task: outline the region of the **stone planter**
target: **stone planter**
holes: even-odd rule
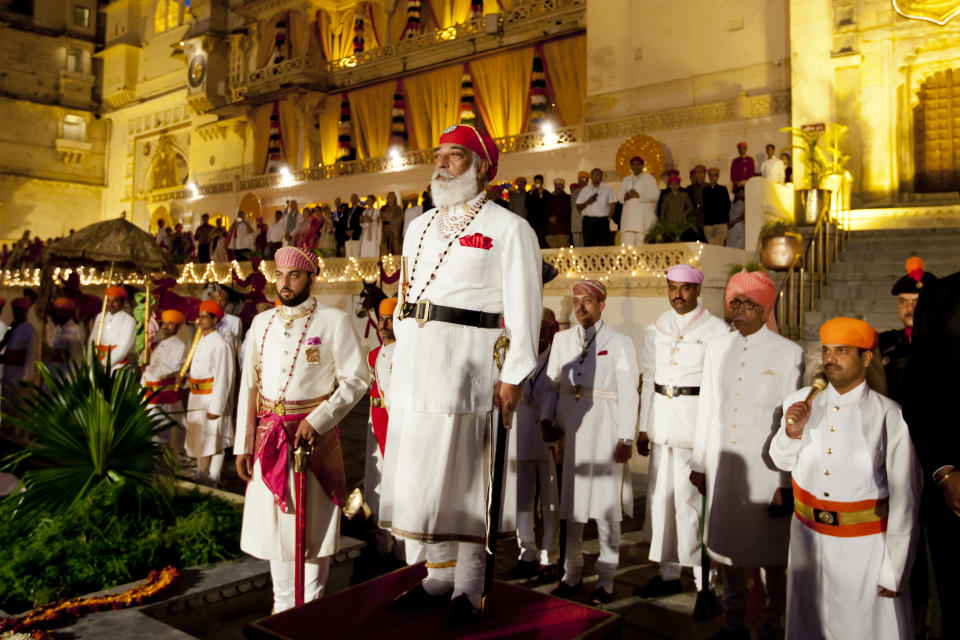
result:
[[[796,209],[796,225],[814,225],[819,218],[830,207],[832,191],[823,189],[805,189],[797,192],[798,203],[799,205]]]
[[[796,256],[802,253],[802,235],[794,233],[788,233],[782,236],[770,236],[763,238],[761,246],[761,263],[767,269],[777,271],[789,270]]]

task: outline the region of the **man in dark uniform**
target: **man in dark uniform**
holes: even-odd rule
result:
[[[911,352],[905,380],[904,412],[924,475],[924,490],[920,513],[929,552],[942,620],[941,632],[930,637],[944,638],[960,638],[960,583],[956,580],[960,572],[960,424],[953,404],[960,385],[960,369],[956,366],[960,359],[960,271],[920,288],[914,328],[911,334]]]
[[[890,292],[897,297],[898,313],[905,328],[886,331],[879,335],[879,349],[882,357],[886,378],[889,397],[903,405],[905,389],[904,384],[908,359],[910,355],[914,318],[914,312],[921,290],[935,281],[936,277],[932,273],[924,272],[924,262],[919,257],[912,257],[907,260],[905,267],[908,274],[898,279]]]

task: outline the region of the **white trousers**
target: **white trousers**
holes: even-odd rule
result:
[[[556,559],[558,550],[559,499],[556,474],[556,465],[550,460],[532,460],[517,462],[517,533],[520,550],[519,560],[527,562],[538,560],[541,565],[552,564]],[[541,549],[537,548],[534,526],[536,487],[539,481],[543,518],[543,533]]]
[[[764,604],[761,614],[761,626],[758,637],[762,640],[775,640],[783,634],[783,620],[786,604],[786,565],[760,567],[760,574],[765,593]],[[744,627],[746,619],[746,604],[748,592],[748,573],[751,569],[737,566],[721,565],[720,570],[723,583],[723,593],[722,602],[726,628],[731,630]]]
[[[371,521],[375,526],[379,521],[380,499],[380,490],[383,458],[371,425],[368,421],[366,451],[366,459],[364,481],[364,499],[371,511]],[[394,548],[394,538],[390,532],[378,527],[375,534],[375,542],[378,553],[383,554],[390,553]]]
[[[295,604],[295,563],[291,561],[270,561],[270,569],[273,587],[274,599],[274,614],[293,608]],[[329,555],[314,562],[305,563],[304,584],[304,602],[310,602],[320,597],[329,574]]]
[[[620,230],[621,245],[627,246],[632,245],[643,245],[646,233],[641,231]]]
[[[360,254],[361,240],[345,240],[345,257],[350,258],[350,257],[359,258]]]
[[[665,580],[679,579],[681,566],[693,567],[698,590],[702,589],[701,554],[701,524],[703,505],[703,498],[689,479],[692,450],[653,444],[651,452],[648,495],[651,521],[651,543],[649,559],[660,563],[660,577]]]
[[[225,458],[225,453],[221,452],[211,456],[202,456],[197,458],[197,478],[201,480],[208,480],[215,483],[219,481]]]
[[[482,544],[462,542],[423,543],[405,538],[404,542],[407,565],[411,565],[426,561],[427,575],[422,584],[425,591],[432,595],[438,595],[452,589],[452,599],[465,593],[475,607],[480,608],[484,579],[486,555]]]
[[[609,593],[613,592],[614,575],[619,564],[619,551],[621,532],[621,521],[598,521],[596,523],[598,531],[599,555],[596,565],[599,586]],[[582,540],[585,523],[567,521],[566,553],[563,582],[569,586],[575,586],[581,581],[583,567]]]

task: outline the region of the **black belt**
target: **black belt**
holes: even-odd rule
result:
[[[670,398],[683,395],[692,396],[698,396],[700,393],[700,387],[686,387],[668,386],[657,384],[655,382],[654,388],[656,392]]]
[[[429,321],[438,321],[467,326],[488,329],[498,329],[502,327],[502,321],[503,317],[501,313],[493,313],[442,306],[433,304],[426,300],[415,303],[404,303],[401,307],[400,320],[411,316],[422,326]]]

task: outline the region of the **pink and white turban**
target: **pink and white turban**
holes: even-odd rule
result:
[[[699,270],[687,264],[679,264],[671,267],[667,270],[666,275],[667,280],[682,283],[686,283],[701,284],[704,279],[704,274]]]
[[[301,270],[310,273],[315,274],[319,272],[319,259],[315,254],[306,252],[296,247],[284,247],[276,252],[274,259],[276,266]]]
[[[766,310],[766,326],[773,331],[777,331],[777,326],[773,310],[777,296],[776,287],[768,274],[762,271],[748,271],[745,268],[731,277],[726,288],[725,299],[727,305],[738,296],[746,296]]]
[[[582,279],[573,284],[572,291],[574,296],[582,296],[586,295],[593,296],[598,302],[605,300],[607,294],[605,285],[601,282],[597,280]]]

